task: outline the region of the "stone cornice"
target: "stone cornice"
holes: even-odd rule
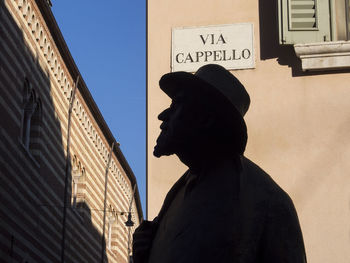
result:
[[[350,41],[335,41],[333,42],[312,43],[308,44],[295,44],[294,47],[297,56],[301,59],[303,71],[311,70],[335,70],[339,69],[350,68]]]

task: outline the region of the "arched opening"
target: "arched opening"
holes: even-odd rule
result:
[[[30,83],[26,77],[24,82],[23,93],[23,109],[21,129],[21,140],[25,148],[34,156],[40,156],[41,140],[41,132],[42,110],[42,105],[41,101],[37,96],[35,90],[32,88]]]

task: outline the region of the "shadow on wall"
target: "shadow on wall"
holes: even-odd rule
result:
[[[67,239],[66,246],[67,252],[72,255],[74,255],[73,243],[77,243],[83,245],[87,251],[94,250],[94,253],[90,253],[89,257],[81,258],[77,258],[75,262],[80,262],[81,259],[85,262],[101,262],[108,263],[108,260],[106,252],[106,242],[104,242],[103,252],[103,262],[101,256],[101,246],[102,236],[92,223],[92,215],[90,207],[88,206],[86,202],[78,202],[74,207],[72,206],[69,207],[71,211],[71,216],[78,217],[85,230],[89,233],[89,242],[85,236],[80,233],[81,230],[74,224],[70,225],[68,230],[70,233],[70,238]],[[92,246],[89,249],[88,245]],[[101,211],[96,211],[99,213]]]
[[[260,59],[265,60],[277,58],[278,63],[281,65],[286,65],[292,69],[292,76],[294,77],[312,75],[333,74],[350,72],[350,69],[342,70],[314,71],[310,72],[306,72],[302,71],[301,63],[300,59],[296,56],[293,45],[280,45],[279,42],[278,15],[278,0],[259,0],[259,19],[260,41]]]
[[[4,0],[0,0],[0,11],[1,15],[0,28],[0,56],[1,64],[0,69],[0,159],[0,262],[60,262],[62,247],[63,199],[66,158],[64,148],[65,140],[62,133],[67,131],[61,127],[68,114],[64,112],[60,116],[57,106],[68,101],[63,93],[61,84],[50,79],[50,66],[46,64],[45,58],[35,39],[30,36],[32,29],[27,25],[23,24],[19,26],[11,14],[24,15],[10,3],[6,6]],[[102,237],[92,223],[91,216],[91,211],[88,205],[84,203],[77,203],[75,207],[68,202],[67,211],[65,249],[65,262],[101,262],[101,256],[106,250],[102,245]],[[68,193],[69,201],[72,194],[72,175],[68,173]],[[54,93],[57,97],[55,104],[53,100]],[[27,43],[35,47],[35,52]],[[105,253],[103,262],[107,262]]]

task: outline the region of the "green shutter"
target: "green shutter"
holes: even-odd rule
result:
[[[317,17],[316,0],[309,1],[295,0],[290,0],[288,8],[290,10],[288,18],[289,20],[289,30],[317,30]]]
[[[279,30],[280,44],[290,44],[313,43],[318,42],[331,41],[330,11],[329,0],[278,0]]]

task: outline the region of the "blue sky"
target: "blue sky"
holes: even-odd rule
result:
[[[52,10],[72,55],[90,91],[115,138],[120,144],[120,148],[128,161],[137,179],[144,213],[145,215],[146,148],[146,86],[145,82],[146,74],[146,33],[145,0],[127,1],[108,1],[76,0],[72,1],[62,0],[53,2]]]

